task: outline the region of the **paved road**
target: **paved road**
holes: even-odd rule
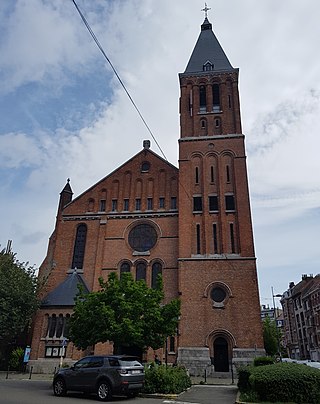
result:
[[[94,396],[87,397],[80,393],[70,393],[66,398],[60,398],[53,396],[50,382],[46,381],[20,380],[0,380],[0,404],[88,404],[96,402]],[[209,404],[234,404],[237,391],[236,387],[232,386],[194,386],[186,392],[180,395],[176,400],[172,400],[156,398],[139,398],[131,399],[116,397],[111,401],[117,404]]]

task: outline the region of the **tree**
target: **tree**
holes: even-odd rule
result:
[[[2,347],[13,341],[13,339],[23,332],[30,323],[33,315],[39,306],[39,300],[37,296],[39,283],[35,272],[35,268],[28,265],[28,263],[22,263],[18,261],[13,253],[6,253],[4,250],[0,252],[0,344]]]
[[[267,355],[274,356],[278,351],[278,336],[279,338],[278,331],[276,326],[276,322],[268,317],[263,321],[263,331],[264,347],[266,351]]]
[[[134,281],[130,273],[122,273],[120,280],[114,272],[109,275],[107,282],[99,278],[100,291],[84,294],[81,290],[77,297],[73,314],[70,321],[70,338],[78,348],[84,349],[99,342],[105,342],[110,341],[114,343],[114,351],[123,346],[130,347],[134,346],[143,350],[149,347],[157,349],[163,346],[167,336],[174,335],[176,331],[180,309],[180,302],[177,298],[166,305],[162,304],[164,296],[161,276],[158,277],[157,288],[148,288],[144,280]]]

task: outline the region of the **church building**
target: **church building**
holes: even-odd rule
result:
[[[30,365],[37,371],[53,370],[61,358],[68,364],[89,353],[112,354],[112,344],[98,344],[86,352],[77,350],[68,339],[68,320],[72,313],[78,283],[87,291],[99,290],[99,277],[106,279],[111,272],[131,272],[135,280],[144,280],[150,288],[154,287],[158,273],[162,274],[166,303],[175,298],[181,299],[181,314],[176,335],[169,337],[165,347],[158,352],[164,362],[184,364],[193,375],[215,372],[230,372],[231,366],[251,362],[254,357],[264,354],[258,288],[248,185],[245,148],[241,125],[238,83],[239,69],[233,68],[212,30],[212,26],[206,15],[200,34],[184,72],[179,74],[180,88],[180,128],[178,169],[153,151],[148,140],[143,141],[143,149],[75,199],[69,181],[61,191],[55,227],[49,241],[47,255],[40,269],[40,276],[48,277],[47,290],[34,322]],[[155,354],[149,351],[145,360],[152,360]]]

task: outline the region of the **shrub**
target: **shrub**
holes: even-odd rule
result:
[[[13,370],[18,370],[22,368],[23,359],[24,355],[24,351],[23,348],[19,347],[18,347],[12,351],[10,357],[9,364],[10,368],[15,369]]]
[[[237,370],[238,376],[238,383],[237,385],[241,393],[242,392],[248,392],[251,388],[249,381],[249,378],[252,372],[253,368],[253,366],[242,366]]]
[[[185,368],[179,366],[175,367],[163,365],[156,365],[152,364],[147,368],[145,370],[145,383],[143,391],[146,393],[160,393],[167,394],[171,393],[174,394],[178,394],[185,390],[191,386],[191,381],[189,377]]]
[[[260,401],[283,402],[293,401],[297,403],[320,403],[320,373],[318,369],[314,369],[304,365],[300,365],[292,363],[278,363],[272,365],[255,367],[249,377],[249,386],[251,386],[251,390],[257,392]]]
[[[258,357],[254,359],[254,366],[261,366],[270,365],[274,363],[274,362],[273,358],[268,356],[263,356],[265,357]]]

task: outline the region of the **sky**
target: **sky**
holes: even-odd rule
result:
[[[142,149],[142,142],[150,136],[109,66],[93,41],[81,20],[72,0],[10,0],[0,2],[0,242],[2,249],[10,239],[18,260],[39,267],[46,254],[48,239],[54,228],[59,195],[69,177],[75,198]],[[272,286],[275,294],[283,293],[291,280],[298,284],[302,274],[319,274],[320,248],[319,241],[320,215],[320,160],[318,154],[320,147],[320,79],[319,25],[320,3],[316,0],[208,0],[208,17],[219,41],[233,66],[240,68],[240,91],[243,131],[245,135],[250,192],[261,303],[272,305]],[[184,71],[199,34],[204,17],[204,2],[199,0],[77,0],[78,5],[122,79],[169,161],[177,166],[179,129],[179,87],[178,74]],[[151,139],[151,149],[161,155],[156,143]]]

